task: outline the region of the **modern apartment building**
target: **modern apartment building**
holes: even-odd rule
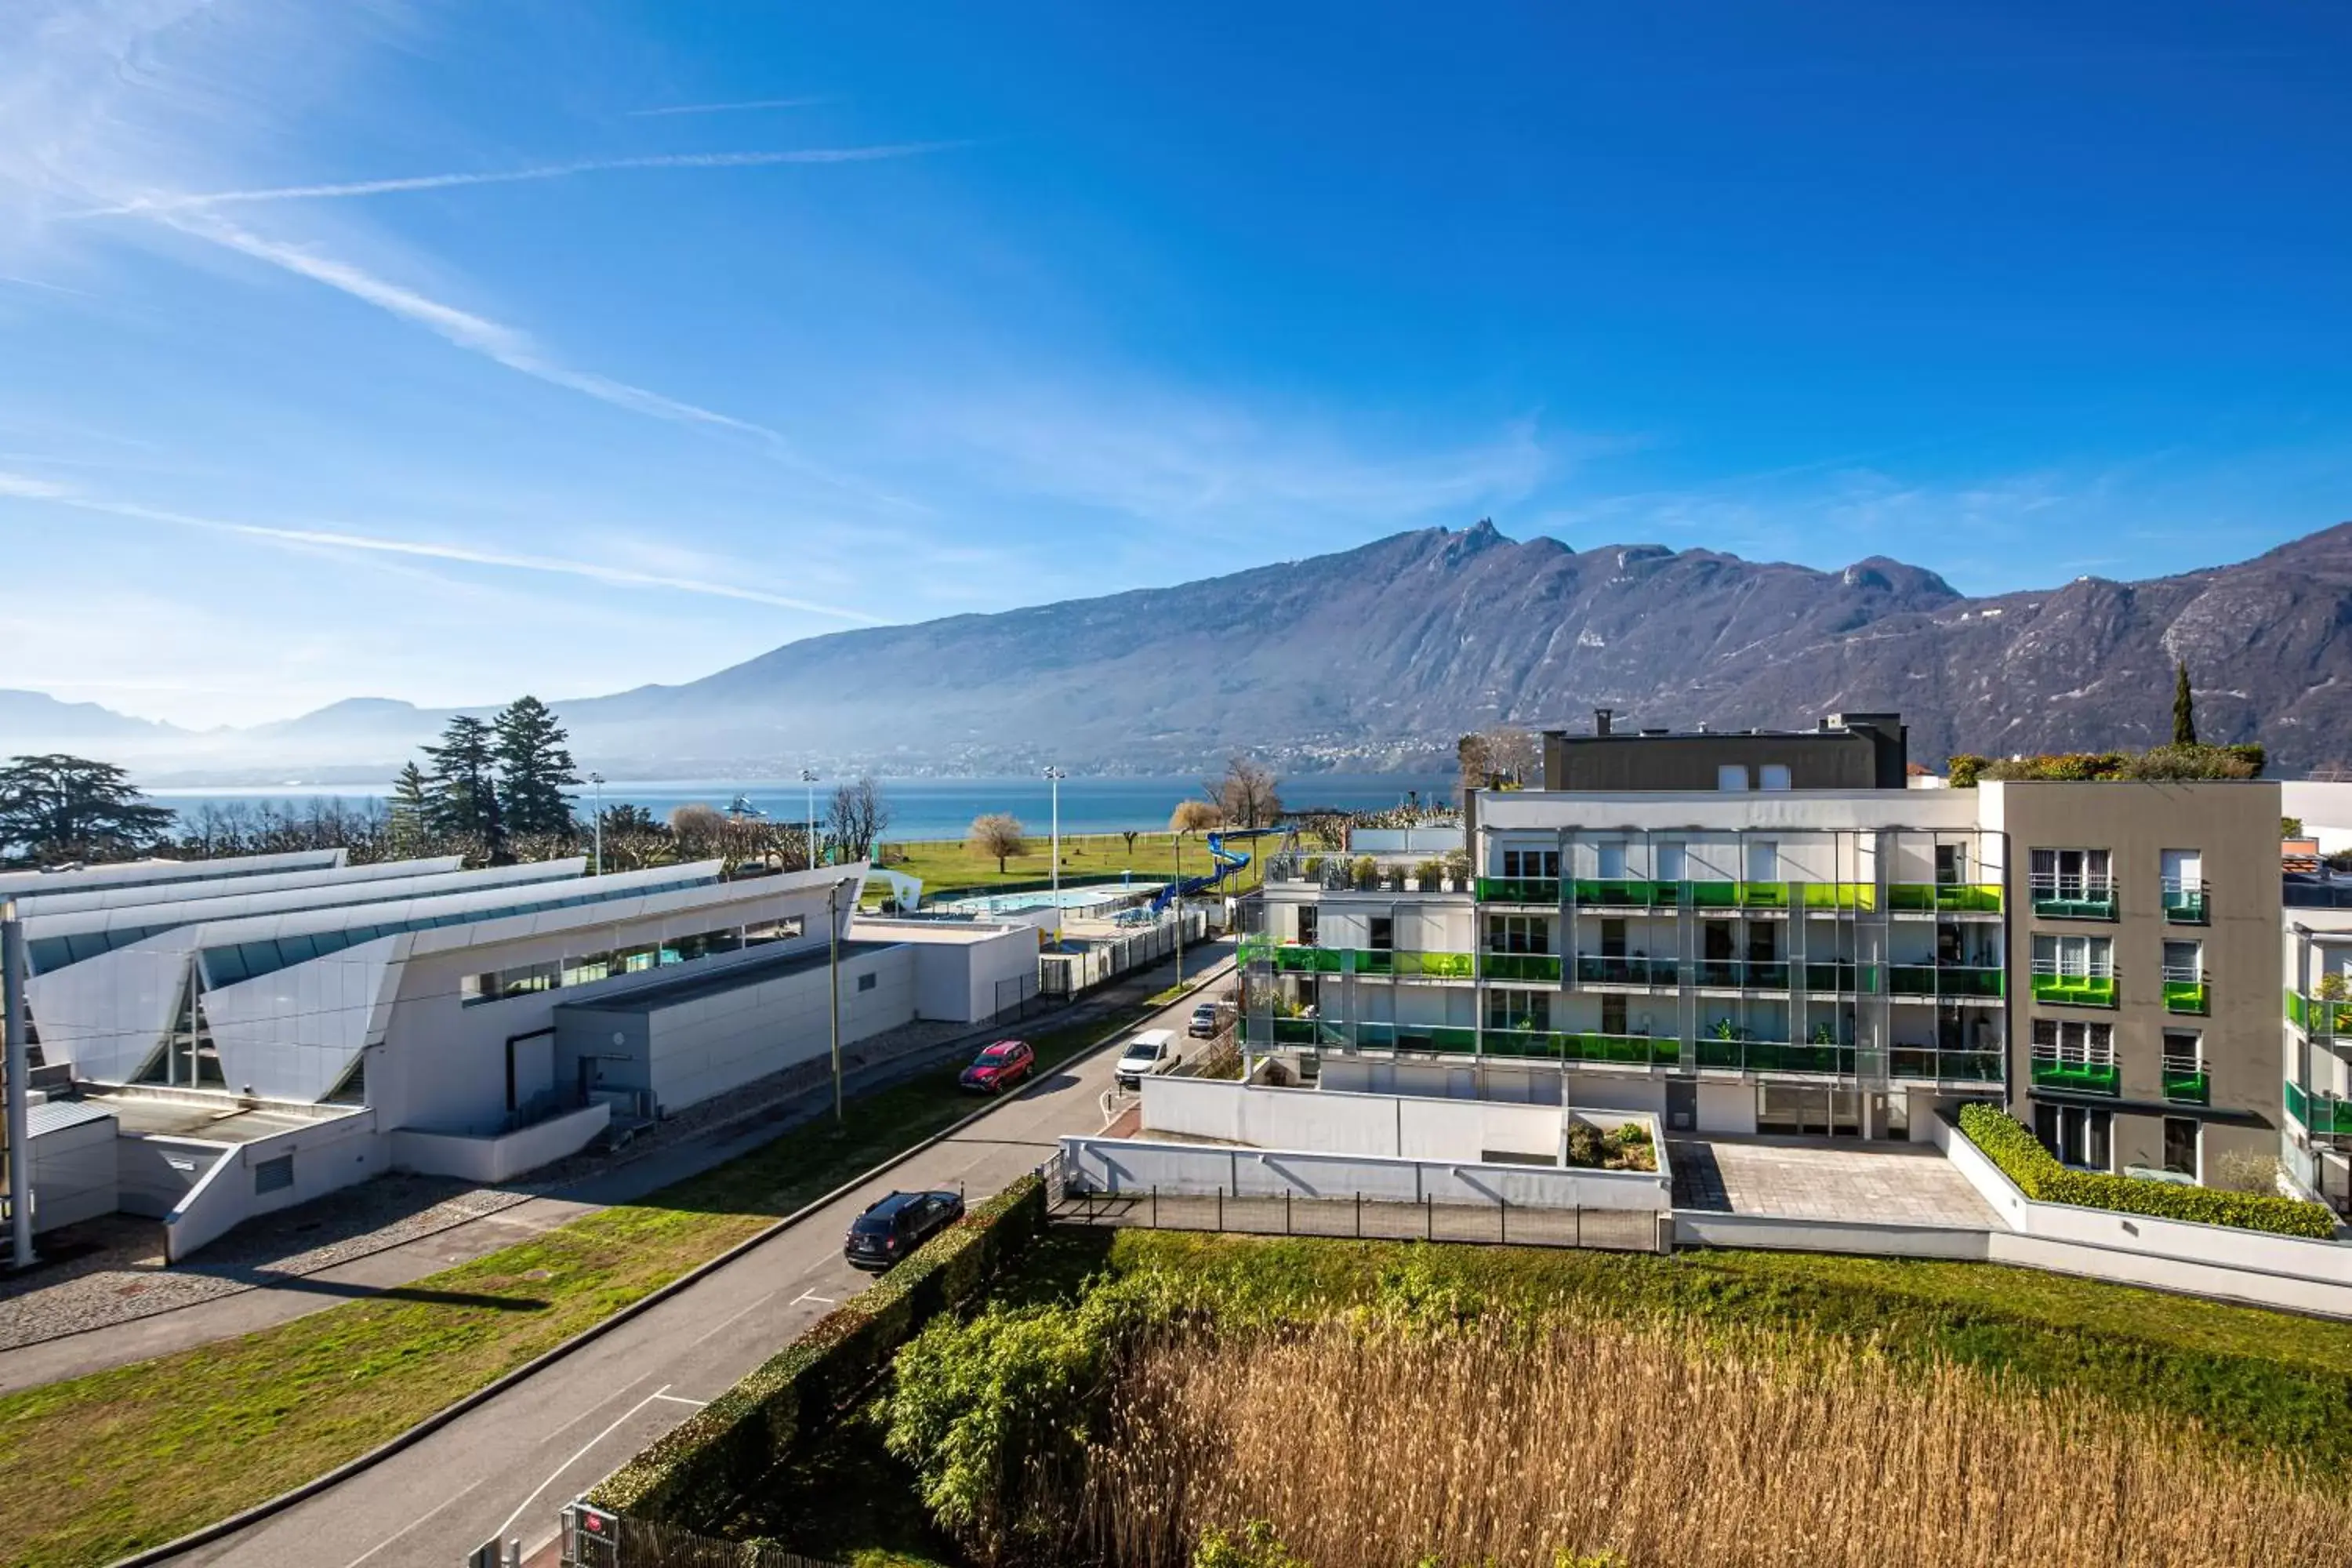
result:
[[[2286,1112],[2283,1156],[2295,1177],[2343,1212],[2352,1212],[2352,909],[2331,904],[2286,910],[2284,967],[2284,1101]]]
[[[1682,1131],[1906,1137],[1941,1104],[2001,1100],[2067,1160],[2096,1168],[2165,1167],[2200,1177],[2230,1148],[2276,1150],[2279,1100],[2266,986],[2279,912],[2275,784],[1997,783],[1963,790],[1904,789],[1903,729],[1892,714],[1835,718],[1811,731],[1676,736],[1614,731],[1546,738],[1546,789],[1475,792],[1465,855],[1449,868],[1407,858],[1294,852],[1273,863],[1247,955],[1247,1032],[1253,1047],[1311,1057],[1332,1081],[1652,1111]],[[2244,869],[2209,883],[2207,864]],[[1556,788],[1601,777],[1611,788]]]

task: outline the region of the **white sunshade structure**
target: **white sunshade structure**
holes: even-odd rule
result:
[[[204,882],[296,871],[342,868],[348,853],[342,847],[192,860],[150,859],[55,871],[0,872],[0,900],[117,888],[158,887],[181,882]]]
[[[100,1083],[135,1082],[152,1068],[174,1029],[187,1019],[195,988],[207,986],[191,963],[212,929],[274,929],[280,924],[329,932],[407,920],[419,905],[436,914],[481,900],[484,907],[543,906],[559,900],[582,898],[583,859],[572,858],[528,865],[389,877],[35,916],[25,922],[32,970],[27,998],[46,1063],[71,1063],[76,1078]]]
[[[369,883],[460,871],[464,857],[453,855],[371,863],[247,873],[212,879],[187,879],[161,883],[112,883],[86,888],[44,889],[15,895],[21,918],[157,904],[205,901],[298,889],[360,887]]]

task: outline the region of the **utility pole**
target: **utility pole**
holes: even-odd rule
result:
[[[13,900],[0,904],[0,1029],[5,1032],[5,1129],[13,1265],[19,1270],[33,1265],[28,1090],[26,952],[23,926]]]
[[[1184,911],[1182,894],[1183,882],[1181,856],[1182,833],[1173,834],[1174,877],[1171,887],[1175,917],[1175,954],[1176,984],[1180,988],[1183,982],[1183,934],[1182,922]]]
[[[834,1092],[834,1110],[837,1127],[843,1125],[845,1120],[841,1058],[840,1022],[839,921],[837,910],[837,898],[842,883],[837,879],[828,885],[828,931],[831,997],[831,1061]]]
[[[1051,792],[1051,872],[1055,928],[1055,944],[1057,952],[1061,945],[1063,915],[1059,897],[1058,875],[1059,864],[1058,841],[1058,784],[1067,775],[1056,766],[1048,766],[1045,772]]]
[[[601,773],[592,773],[588,777],[594,792],[593,819],[594,828],[594,848],[593,875],[603,875],[602,852],[603,828],[601,791],[604,779]]]
[[[800,778],[807,789],[807,819],[806,824],[808,867],[813,870],[818,863],[816,820],[814,800],[814,786],[819,776],[814,770],[804,768],[800,772]]]

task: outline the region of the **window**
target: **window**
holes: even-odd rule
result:
[[[2202,983],[2201,942],[2194,941],[2166,941],[2163,944],[2163,978],[2166,982],[2194,984]]]
[[[1601,956],[1622,958],[1628,954],[1627,940],[1628,932],[1627,922],[1622,919],[1602,919],[1600,929]]]
[[[1487,922],[1487,951],[1491,952],[1543,954],[1550,952],[1550,922],[1542,916],[1489,916]],[[1616,922],[1622,929],[1622,921]]]
[[[1792,789],[1792,780],[1790,767],[1786,764],[1766,763],[1759,768],[1759,788],[1765,791],[1787,791]]]
[[[743,945],[749,946],[775,942],[796,939],[803,934],[803,921],[798,916],[749,925],[743,931]]]
[[[2112,938],[2036,934],[2033,939],[2032,959],[2034,974],[2069,978],[2113,978]]]
[[[1393,917],[1375,915],[1368,918],[1367,947],[1372,951],[1390,951],[1393,949]]]
[[[259,1162],[253,1166],[255,1193],[258,1194],[286,1190],[293,1185],[292,1155],[289,1154]]]
[[[2103,848],[2033,848],[2030,855],[2030,885],[2037,913],[2112,918],[2115,894],[2109,850]]]
[[[1746,792],[1748,788],[1748,771],[1744,764],[1727,763],[1718,765],[1717,789],[1725,792]]]
[[[1549,1010],[1551,993],[1523,989],[1497,988],[1487,991],[1486,1027],[1490,1029],[1546,1032],[1551,1028]]]
[[[2080,1168],[2105,1171],[2112,1166],[2112,1113],[2104,1110],[2081,1107],[2039,1104],[2035,1106],[2035,1132],[2040,1141],[2062,1163]]]
[[[2194,1118],[2167,1117],[2163,1122],[2164,1169],[2196,1179],[2199,1174],[2198,1163],[2200,1124]]]
[[[1598,878],[1604,880],[1615,880],[1626,879],[1626,846],[1621,842],[1604,842],[1596,846]]]
[[[1965,845],[1939,844],[1935,847],[1935,882],[1943,886],[1958,886],[1967,882],[1967,857]]]
[[[1557,849],[1522,849],[1507,847],[1502,852],[1502,876],[1507,879],[1558,879],[1559,874],[1559,855]]]
[[[1317,945],[1319,910],[1316,906],[1301,906],[1297,911],[1297,941],[1302,944],[1310,946]]]
[[[2036,1017],[2032,1023],[2032,1056],[2036,1061],[2054,1061],[2068,1067],[2112,1068],[2115,1064],[2112,1024]]]
[[[1621,994],[1612,994],[1602,996],[1601,1030],[1604,1035],[1623,1036],[1629,1033],[1626,997]]]
[[[1772,882],[1780,879],[1780,858],[1777,841],[1752,841],[1745,846],[1746,879],[1752,883]]]
[[[539,992],[594,984],[611,978],[733,952],[753,944],[795,938],[803,934],[803,923],[799,916],[742,927],[730,927],[670,937],[657,943],[640,944],[540,962],[462,977],[459,989],[462,1005],[471,1005]],[[217,969],[217,950],[207,957],[208,968]]]
[[[860,974],[857,978],[856,990],[862,993],[876,989],[878,978],[876,973],[869,972]]]
[[[1657,880],[1677,882],[1685,879],[1686,847],[1679,842],[1658,845],[1655,851]]]

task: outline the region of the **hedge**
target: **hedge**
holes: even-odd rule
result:
[[[2164,1218],[2231,1226],[2325,1240],[2335,1235],[2335,1216],[2325,1205],[2275,1195],[2231,1192],[2067,1168],[2053,1156],[2023,1123],[1990,1105],[1963,1105],[1958,1122],[1963,1133],[2032,1199]]]
[[[751,1486],[789,1455],[803,1431],[818,1430],[862,1391],[929,1317],[970,1299],[999,1267],[1044,1230],[1047,1213],[1044,1183],[1033,1173],[1015,1182],[810,1328],[804,1334],[609,1476],[588,1493],[588,1501],[614,1512],[693,1529],[716,1529]]]

